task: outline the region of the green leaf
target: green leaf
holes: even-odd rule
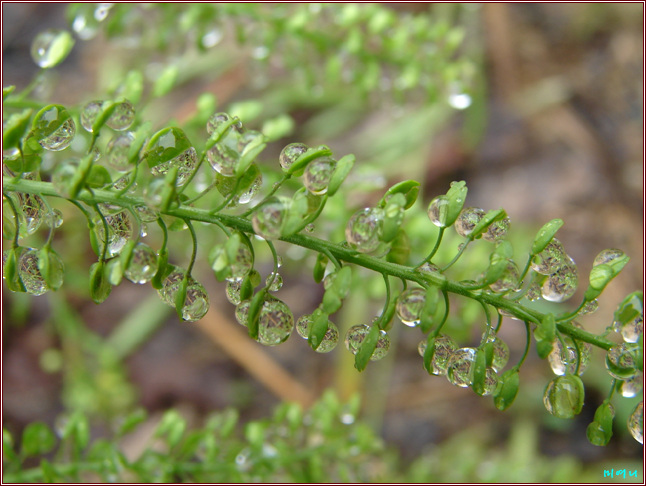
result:
[[[317,256],[313,271],[313,278],[316,283],[320,283],[323,279],[325,275],[325,272],[329,259],[326,255],[322,253],[318,253]]]
[[[90,295],[93,301],[98,304],[104,302],[110,294],[112,288],[105,273],[105,262],[101,261],[93,264],[90,268]]]
[[[534,240],[531,251],[531,255],[536,255],[543,251],[552,240],[560,227],[564,224],[562,219],[553,219],[542,227],[537,234]]]
[[[229,118],[228,121],[220,123],[217,128],[210,136],[205,145],[205,150],[208,150],[225,137],[228,133],[231,127],[240,123],[239,118],[235,117],[230,117],[226,114],[222,114]]]
[[[186,420],[175,410],[171,409],[171,410],[166,411],[159,424],[155,432],[155,437],[163,437],[165,436],[168,443],[171,448],[176,446],[181,440],[186,429]]]
[[[2,95],[3,101],[7,97],[15,90],[15,86],[13,85],[11,85],[7,87],[3,87]]]
[[[359,371],[363,371],[366,367],[377,345],[381,331],[377,326],[372,326],[362,342],[355,356],[355,368]]]
[[[47,52],[46,59],[43,59],[38,63],[41,68],[48,69],[54,67],[64,61],[74,46],[75,40],[73,36],[67,30],[56,31],[55,37],[49,41],[50,46]]]
[[[298,173],[303,171],[310,161],[320,157],[332,155],[332,151],[326,146],[321,145],[321,146],[314,148],[310,148],[304,153],[299,156],[289,168],[286,172],[289,174],[293,174],[298,175]]]
[[[152,168],[169,161],[180,155],[191,147],[191,145],[183,130],[175,127],[168,127],[157,132],[150,138],[144,150],[144,159],[150,168]]]
[[[247,146],[244,151],[241,157],[237,163],[235,169],[235,173],[236,177],[241,177],[250,167],[257,157],[266,147],[266,143],[258,143],[260,144],[251,147]],[[258,137],[259,141],[263,138]]]
[[[76,171],[66,186],[69,197],[72,199],[76,198],[78,194],[84,186],[86,179],[88,176],[93,165],[93,156],[90,154],[81,158]]]
[[[64,123],[65,123],[72,118],[64,106],[52,104],[44,107],[35,115],[32,124],[32,133],[36,140],[39,141],[48,137],[58,130]]]
[[[446,226],[452,226],[457,219],[464,205],[468,190],[465,181],[458,182],[452,182],[449,189],[446,194],[448,205],[445,222]]]
[[[502,277],[510,263],[510,258],[512,254],[512,248],[510,243],[505,240],[497,241],[494,251],[490,256],[490,264],[484,276],[483,283],[487,284],[491,284],[497,281]]]
[[[552,350],[554,341],[556,337],[556,326],[554,314],[546,314],[538,325],[534,331],[534,336],[536,340],[536,347],[538,355],[542,359],[546,359]]]
[[[164,281],[169,274],[173,271],[173,266],[168,264],[168,257],[169,257],[167,248],[163,247],[159,252],[158,257],[158,268],[157,272],[151,281],[152,287],[156,289],[161,289]]]
[[[61,286],[63,282],[64,266],[61,258],[52,248],[46,245],[39,251],[38,266],[39,270],[48,287],[52,290],[58,290]]]
[[[145,409],[139,408],[134,411],[130,413],[125,417],[121,423],[118,428],[117,435],[121,437],[135,430],[137,426],[145,421],[147,417],[147,413]]]
[[[593,445],[604,446],[608,444],[613,434],[612,429],[614,416],[614,412],[609,402],[606,400],[599,406],[595,412],[594,421],[587,427],[587,435],[588,439]]]
[[[503,208],[496,210],[492,210],[488,211],[485,215],[475,226],[473,230],[469,235],[469,239],[476,239],[480,237],[487,229],[493,222],[499,221],[507,217],[507,215]]]
[[[120,104],[109,100],[108,102],[104,102],[101,106],[101,111],[95,119],[92,125],[92,134],[98,134],[101,129],[112,115],[117,107]]]
[[[433,374],[433,369],[432,362],[435,352],[435,346],[436,338],[429,335],[427,341],[427,345],[423,357],[423,364],[424,368],[429,374]]]
[[[313,320],[309,330],[308,341],[312,349],[316,350],[320,344],[323,340],[328,330],[328,314],[324,313],[317,309],[312,316]]]
[[[355,162],[355,155],[349,154],[341,158],[337,163],[328,185],[327,196],[332,197],[336,193],[352,169]]]
[[[482,396],[485,391],[486,369],[487,369],[486,362],[486,351],[482,348],[478,348],[476,352],[475,359],[472,369],[472,382],[471,386],[475,393]]]
[[[261,131],[269,142],[276,141],[293,133],[295,125],[293,118],[287,114],[282,114],[274,118],[264,121]]]
[[[411,250],[411,245],[410,240],[406,232],[400,227],[395,237],[391,242],[390,249],[386,257],[387,261],[401,265],[405,265],[408,261]]]
[[[53,432],[44,422],[36,421],[27,425],[22,434],[21,449],[22,455],[27,457],[50,453],[53,450],[56,444],[56,438]]]
[[[404,209],[409,209],[415,202],[419,193],[420,183],[414,180],[406,180],[398,183],[390,187],[379,202],[379,207],[385,207],[388,201],[396,194],[400,194],[404,196],[405,200]]]
[[[434,322],[434,316],[438,308],[439,296],[439,292],[437,288],[433,286],[430,286],[426,289],[425,300],[420,317],[420,329],[425,334],[429,332]]]
[[[152,92],[153,97],[160,97],[169,93],[176,84],[179,73],[179,67],[176,65],[170,65],[165,67],[161,74],[158,76],[153,85]]]
[[[11,148],[18,147],[29,126],[29,124],[33,110],[27,109],[19,113],[11,115],[3,125],[3,150],[7,150]]]
[[[50,462],[43,458],[40,463],[40,468],[42,472],[44,482],[49,483],[53,483],[58,481],[58,475],[55,468]]]
[[[499,379],[499,387],[494,397],[494,403],[497,408],[502,411],[507,409],[514,401],[519,388],[519,374],[517,368],[513,368],[503,373]]]
[[[188,284],[189,275],[187,274],[183,278],[178,287],[177,292],[175,296],[174,303],[175,309],[177,314],[180,319],[183,318],[183,310],[186,299]]]
[[[18,260],[25,248],[19,247],[13,247],[8,252],[7,258],[3,269],[3,273],[8,289],[14,292],[26,292],[26,289],[20,278],[18,270]]]
[[[247,325],[249,332],[250,337],[257,340],[258,339],[259,317],[260,312],[265,302],[267,294],[267,289],[263,288],[258,292],[254,296],[250,304],[248,314],[247,321]]]
[[[391,196],[385,206],[384,212],[384,216],[380,238],[383,242],[391,242],[396,236],[404,216],[404,207],[406,203],[406,198],[402,193],[398,193]]]
[[[122,261],[120,257],[116,257],[108,261],[107,260],[105,273],[108,281],[111,285],[116,286],[120,284],[123,278],[125,268]]]
[[[139,162],[140,158],[140,153],[150,134],[151,128],[151,122],[144,122],[134,133],[134,138],[128,150],[128,159],[131,164],[135,165]]]
[[[92,188],[101,188],[111,183],[112,181],[110,174],[106,168],[100,165],[92,165],[85,181],[86,186]]]
[[[637,291],[628,295],[619,305],[614,314],[614,321],[621,326],[631,323],[641,315],[643,319],[643,291]]]

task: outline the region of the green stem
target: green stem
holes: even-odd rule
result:
[[[450,305],[449,298],[447,290],[442,289],[443,297],[444,297],[445,309],[444,315],[442,320],[435,330],[430,334],[433,338],[438,336],[440,333],[442,328],[445,324],[447,322],[450,309]]]
[[[292,174],[284,174],[282,178],[276,183],[274,185],[270,192],[257,204],[242,214],[242,217],[246,217],[250,215],[257,208],[261,206],[271,198],[285,182],[291,178]]]
[[[420,265],[424,264],[426,262],[430,262],[437,251],[438,250],[444,235],[445,227],[440,227],[439,229],[439,233],[434,246],[432,250],[429,254],[423,261]]]
[[[20,226],[19,216],[17,210],[13,201],[11,197],[3,192],[3,195],[8,202],[13,213],[16,227],[15,228],[15,232],[12,244],[12,247],[15,248],[20,247],[18,242],[19,238]]]
[[[530,326],[529,322],[525,321],[524,321],[526,328],[526,343],[524,353],[517,365],[514,367],[518,370],[520,369],[527,357],[530,349],[531,341],[531,333]]]
[[[186,273],[187,277],[190,277],[196,260],[198,243],[197,242],[197,237],[193,226],[190,219],[186,218],[182,218],[187,225],[191,235],[193,247],[192,250],[191,259]]]
[[[441,269],[442,274],[443,273],[455,263],[461,256],[466,249],[469,244],[473,241],[470,237],[462,246],[458,252],[452,260],[445,267]]]
[[[296,234],[280,238],[283,241],[315,251],[333,255],[336,259],[350,263],[384,274],[418,283],[422,286],[434,285],[443,291],[461,295],[506,311],[521,320],[538,323],[543,319],[544,314],[497,295],[480,291],[471,291],[462,284],[448,279],[444,275],[433,273],[423,274],[412,268],[360,253],[340,245],[305,234]],[[223,214],[211,214],[206,210],[180,205],[179,207],[166,209],[165,214],[176,217],[216,224],[221,224],[230,228],[251,234],[255,233],[249,220],[238,216]],[[87,204],[108,203],[123,205],[145,205],[143,199],[128,195],[118,196],[112,192],[97,189],[92,193],[83,189],[75,199]],[[12,191],[36,194],[43,196],[60,197],[51,184],[47,182],[24,180],[3,180],[3,191]],[[615,344],[609,340],[562,322],[558,322],[557,327],[560,332],[608,351]]]

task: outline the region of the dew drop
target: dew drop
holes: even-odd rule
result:
[[[60,113],[59,107],[54,106],[50,109],[40,114],[38,118],[34,120],[34,126],[43,132],[44,136],[39,140],[39,144],[45,149],[51,151],[61,151],[69,147],[76,133],[76,127],[74,122],[70,116],[64,113]],[[49,130],[46,128],[53,125],[55,128]]]
[[[568,336],[562,336],[565,343],[565,348],[559,339],[554,341],[552,350],[548,356],[548,361],[555,375],[575,374],[577,366],[577,352],[572,338]],[[577,342],[578,347],[581,354],[578,374],[582,375],[587,368],[590,360],[591,349],[591,345],[583,342]],[[582,328],[578,323],[572,323],[573,327]]]
[[[464,208],[460,213],[455,223],[454,228],[459,235],[463,237],[468,237],[473,231],[476,225],[485,215],[485,211],[482,209],[474,207],[467,208]]]
[[[447,367],[447,378],[452,384],[461,387],[467,387],[471,385],[472,381],[472,368],[475,361],[476,349],[467,347],[458,349],[453,352],[448,360]]]
[[[447,220],[449,205],[449,200],[446,196],[442,195],[433,199],[430,203],[428,209],[428,216],[432,223],[437,226],[441,228],[447,226]]]
[[[273,298],[268,298],[263,305],[259,314],[258,341],[262,344],[270,346],[274,346],[286,341],[292,332],[294,325],[293,316],[288,306],[280,300]]]
[[[598,254],[595,258],[593,262],[593,266],[604,264],[608,264],[619,258],[625,257],[625,253],[619,249],[605,249]]]
[[[629,378],[624,379],[624,381],[620,382],[619,390],[622,396],[627,398],[631,398],[636,396],[642,391],[643,387],[643,374],[641,371],[637,371],[635,375]]]
[[[491,368],[487,368],[485,372],[485,378],[482,391],[481,396],[485,396],[492,395],[496,391],[498,384],[498,376],[495,369]]]
[[[308,146],[302,143],[293,143],[284,147],[280,154],[279,158],[279,162],[283,170],[287,171],[296,160],[304,153],[308,150]]]
[[[584,315],[591,314],[597,311],[599,306],[598,302],[595,298],[594,300],[587,302],[582,308],[579,312],[580,315]]]
[[[163,280],[161,288],[157,290],[159,295],[163,302],[172,307],[175,307],[175,298],[180,285],[185,275],[186,271],[185,269],[175,266],[169,275]]]
[[[197,321],[205,316],[209,309],[209,300],[206,291],[202,285],[194,280],[190,279],[187,288],[186,297],[182,311],[182,319],[189,322]]]
[[[243,326],[247,327],[248,311],[252,300],[248,299],[242,301],[237,304],[235,312],[235,317],[238,323]]]
[[[554,238],[545,248],[544,250],[534,257],[531,263],[531,268],[537,273],[544,275],[551,275],[567,262],[567,256],[564,247],[560,241]]]
[[[207,158],[213,169],[225,177],[233,177],[235,174],[235,169],[240,157],[240,155],[237,149],[237,138],[230,134],[227,134],[222,141],[216,144],[207,151]]]
[[[49,290],[47,285],[38,268],[39,256],[39,249],[27,248],[20,256],[18,260],[18,271],[20,278],[26,289],[27,293],[38,296],[43,294]]]
[[[421,322],[421,316],[425,303],[425,298],[426,292],[422,289],[410,289],[401,293],[397,300],[396,307],[396,312],[402,323],[410,327],[418,326]]]
[[[556,376],[547,386],[543,398],[544,405],[548,412],[553,415],[560,418],[572,418],[578,413],[581,401],[583,397],[580,396],[580,390],[572,381],[572,375]]]
[[[134,139],[134,135],[129,132],[122,134],[118,134],[109,141],[106,148],[106,164],[111,168],[118,171],[123,172],[130,170],[133,167],[129,160],[129,153],[130,147]]]
[[[633,438],[641,444],[643,444],[643,401],[641,401],[635,408],[632,413],[628,420],[628,428]]]
[[[235,305],[241,304],[240,294],[242,283],[241,279],[240,281],[227,281],[226,288],[226,297],[229,302]]]
[[[102,110],[103,101],[99,100],[95,100],[85,104],[81,112],[80,120],[82,127],[87,131],[91,133],[93,132],[93,125],[97,118],[100,114]]]
[[[157,221],[158,217],[158,213],[144,205],[138,205],[133,208],[141,221],[147,223],[153,222]]]
[[[69,52],[74,43],[74,41],[70,33],[64,30],[58,29],[49,29],[38,34],[34,39],[31,45],[30,52],[32,58],[38,66],[45,69],[53,67],[62,62]]]
[[[59,228],[63,223],[63,216],[62,212],[58,209],[53,209],[51,213],[48,214],[47,221],[47,225],[50,227],[55,228]]]
[[[443,376],[447,374],[449,360],[453,353],[458,349],[458,345],[453,339],[448,336],[440,334],[435,340],[434,348],[435,348],[432,360],[431,359],[432,374],[439,376]],[[419,354],[423,357],[427,346],[427,340],[419,342],[418,349]]]
[[[507,217],[499,221],[493,222],[482,235],[483,239],[494,242],[503,239],[506,235],[510,225],[510,218]]]
[[[638,364],[636,358],[639,352],[639,345],[636,343],[622,343],[622,344],[614,346],[608,350],[606,363],[606,367],[609,374],[615,378],[622,380],[626,378],[626,373],[633,377],[636,372],[635,368]],[[615,367],[620,369],[618,370],[610,367],[608,362]]]
[[[20,193],[18,196],[18,207],[24,218],[24,224],[21,225],[19,234],[20,238],[35,233],[46,218],[48,213],[44,202],[41,196],[24,193]]]
[[[492,333],[487,337],[487,342],[493,342],[493,357],[491,367],[497,372],[501,371],[505,367],[508,362],[510,355],[510,351],[508,345],[499,337]],[[485,332],[482,336],[483,341],[486,333]]]
[[[209,119],[206,126],[207,132],[211,136],[219,127],[228,122],[231,118],[228,114],[224,113],[216,113]],[[240,121],[231,126],[230,130],[232,130],[238,133],[242,133],[242,125]]]
[[[511,260],[509,260],[508,264],[502,275],[499,280],[490,285],[490,289],[494,292],[499,293],[506,292],[517,289],[519,285],[520,272],[516,263]]]
[[[383,210],[376,208],[366,208],[356,212],[350,219],[347,224],[345,231],[346,240],[350,247],[362,253],[369,253],[378,249],[380,245],[380,237],[382,232],[383,220]]]
[[[283,285],[283,280],[282,276],[278,273],[272,272],[267,278],[265,283],[269,291],[277,291],[281,289]]]
[[[435,265],[428,262],[424,262],[414,270],[418,272],[425,274],[435,274],[440,273],[440,268]]]
[[[328,186],[336,165],[336,161],[330,157],[320,157],[308,163],[303,175],[303,182],[308,191],[315,195],[323,195],[327,193]]]
[[[158,258],[156,252],[146,244],[139,242],[134,248],[129,262],[124,274],[127,279],[136,284],[143,284],[151,280],[157,272],[158,266]]]
[[[311,233],[314,231],[315,227],[316,226],[312,223],[310,223],[306,225],[304,229],[307,233]]]
[[[256,234],[268,240],[278,239],[282,235],[281,230],[286,217],[288,209],[290,204],[290,200],[285,198],[279,197],[267,202],[255,211],[252,217],[252,226]]]
[[[347,331],[344,342],[346,347],[352,354],[356,354],[359,350],[361,344],[367,335],[371,327],[362,324],[353,326]],[[375,361],[381,359],[386,356],[390,345],[390,339],[386,331],[380,329],[380,335],[378,339],[376,347],[370,358],[371,361]]]
[[[543,299],[553,302],[562,302],[572,297],[576,291],[578,284],[578,271],[575,262],[567,255],[567,262],[559,268],[547,278],[542,287],[542,295]]]
[[[107,257],[113,257],[120,253],[123,248],[132,235],[132,224],[127,211],[121,211],[114,214],[109,214],[104,216],[108,227],[107,248]],[[99,218],[95,218],[94,222],[97,235],[102,243],[106,243],[105,231],[103,221]]]

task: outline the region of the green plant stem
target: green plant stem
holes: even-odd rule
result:
[[[515,367],[518,371],[526,359],[528,355],[530,349],[531,343],[531,331],[529,322],[525,321],[524,322],[524,323],[526,327],[526,343],[524,353],[517,365]]]
[[[18,242],[19,238],[20,226],[19,216],[14,203],[12,199],[8,194],[6,196],[3,191],[3,194],[8,202],[14,216],[14,220],[16,225],[15,232],[12,244],[12,248],[16,248],[20,246]]]
[[[184,217],[183,219],[187,226],[190,232],[192,240],[192,250],[191,259],[186,273],[187,277],[190,277],[196,260],[197,252],[197,245],[198,247],[197,237],[193,226],[190,219]]]
[[[427,262],[431,262],[432,259],[438,250],[444,235],[445,227],[441,227],[440,226],[438,235],[434,246],[432,250],[429,254],[423,261],[420,265],[421,265]]]
[[[466,242],[463,245],[455,256],[445,267],[441,269],[442,274],[443,273],[455,263],[461,256],[466,249],[469,244],[473,241],[471,238],[468,238]]]
[[[336,259],[367,268],[376,272],[415,282],[423,286],[434,285],[443,291],[461,295],[492,306],[498,309],[504,309],[521,320],[540,323],[544,314],[515,302],[493,294],[481,291],[471,291],[463,284],[449,280],[444,275],[432,273],[422,275],[413,268],[379,259],[322,239],[303,234],[295,234],[280,239],[283,241],[316,251],[333,255]],[[255,233],[249,220],[238,216],[223,214],[211,214],[206,210],[191,207],[179,206],[180,207],[166,209],[165,214],[176,217],[216,224],[221,224],[230,228],[251,234]],[[112,192],[97,189],[92,193],[83,189],[75,199],[91,205],[105,203],[124,205],[145,205],[144,200],[128,195],[118,196]],[[61,197],[49,182],[24,180],[3,180],[3,191],[12,191],[56,197]],[[603,349],[608,350],[616,344],[604,338],[580,329],[563,322],[558,322],[557,327],[560,332]]]
[[[284,174],[282,178],[276,183],[274,185],[269,193],[257,204],[242,214],[242,217],[246,217],[253,213],[255,209],[260,207],[272,197],[285,182],[291,178],[292,174]]]

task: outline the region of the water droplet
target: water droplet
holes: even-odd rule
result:
[[[332,351],[338,343],[339,337],[339,332],[337,326],[332,322],[328,320],[328,328],[323,339],[315,351],[321,353],[326,353]],[[311,313],[300,317],[296,324],[296,331],[302,338],[307,339],[309,335],[309,329],[313,322]]]
[[[252,225],[256,234],[268,240],[277,239],[281,237],[282,226],[285,220],[291,200],[280,197],[268,201],[255,211],[252,217]]]
[[[146,224],[142,222],[140,225],[140,229],[139,234],[142,239],[148,235],[148,228]]]
[[[578,271],[575,262],[567,255],[567,263],[562,266],[547,278],[542,287],[542,295],[543,299],[553,302],[562,302],[572,297],[576,291],[578,284]]]
[[[279,254],[276,259],[276,266],[277,268],[281,268],[283,265],[283,260],[281,256]]]
[[[178,155],[168,160],[164,161],[163,152],[169,148],[185,147],[189,143],[184,133],[178,129],[172,129],[158,138],[152,146],[148,147],[147,153],[150,154],[153,160],[161,157],[162,161],[149,169],[154,176],[163,176],[173,167],[178,166],[178,171],[176,183],[179,187],[186,182],[192,173],[198,162],[197,152],[194,147],[189,147]]]
[[[237,322],[243,326],[247,326],[247,322],[249,307],[252,300],[248,299],[242,301],[236,306],[235,315]]]
[[[299,336],[305,339],[307,339],[309,335],[309,329],[313,321],[311,314],[307,314],[302,316],[297,320],[296,325],[296,330]]]
[[[307,233],[311,233],[314,231],[315,227],[316,226],[312,223],[308,224],[307,224],[304,229]]]
[[[91,133],[94,132],[92,128],[95,121],[102,111],[103,101],[99,100],[95,100],[85,104],[81,112],[80,120],[82,127],[87,131]]]
[[[595,258],[593,262],[593,267],[601,264],[607,264],[617,259],[625,256],[625,254],[622,250],[618,249],[605,249],[598,254]]]
[[[229,280],[231,281],[227,281],[226,288],[226,297],[229,302],[235,305],[239,305],[241,301],[240,297],[240,293],[242,282],[241,280],[235,281]]]
[[[485,378],[482,391],[481,396],[485,396],[492,395],[496,391],[498,384],[498,376],[495,369],[491,368],[487,368],[485,372]]]
[[[185,275],[186,270],[180,267],[175,266],[171,272],[162,283],[162,287],[157,290],[159,295],[163,302],[172,307],[175,307],[175,299],[179,286]]]
[[[38,268],[39,254],[39,250],[37,249],[29,248],[20,255],[18,262],[18,271],[20,278],[26,289],[27,293],[38,296],[43,294],[49,290],[47,285]]]
[[[493,342],[493,357],[491,367],[497,372],[501,371],[505,367],[508,362],[510,355],[510,351],[508,345],[500,338],[493,333],[490,333],[487,339],[487,342]],[[484,340],[486,333],[483,333],[482,338]]]
[[[536,301],[540,299],[541,297],[541,287],[542,286],[537,283],[532,283],[528,288],[526,296],[529,301]]]
[[[428,210],[428,216],[432,223],[439,227],[447,227],[446,220],[449,207],[449,200],[446,196],[442,195],[433,199],[429,205]]]
[[[156,252],[146,244],[139,242],[134,248],[129,262],[124,274],[127,279],[134,283],[143,284],[151,280],[157,272],[158,266],[158,260]]]
[[[639,345],[636,343],[622,343],[622,344],[614,346],[608,350],[606,366],[608,373],[615,378],[622,380],[629,376],[633,376],[636,372],[637,361],[637,357],[639,353]],[[620,369],[621,370],[614,370],[610,367],[608,362]]]
[[[182,310],[182,319],[189,322],[193,322],[202,318],[209,311],[209,300],[206,291],[202,285],[190,278],[187,288],[186,298]]]
[[[594,300],[587,302],[582,308],[579,312],[580,315],[584,315],[591,314],[597,311],[599,306],[598,302],[595,298]]]
[[[213,169],[219,173],[226,177],[233,177],[235,174],[235,169],[240,157],[237,148],[237,139],[232,135],[226,135],[222,141],[216,144],[210,149],[207,152],[207,158]]]
[[[223,124],[228,122],[231,118],[228,114],[224,113],[216,113],[208,120],[206,128],[209,135],[211,135]],[[232,125],[230,129],[239,133],[243,132],[242,131],[242,126],[241,122],[237,122],[236,124]]]
[[[20,238],[33,234],[41,225],[45,219],[47,214],[47,210],[44,202],[41,196],[24,193],[19,193],[17,198],[18,200],[17,208],[25,219],[21,223],[19,234]]]
[[[554,341],[552,350],[548,356],[548,360],[555,375],[575,374],[577,365],[577,354],[575,345],[571,337],[567,336],[563,336],[564,346],[558,338]],[[579,375],[582,375],[588,366],[590,360],[591,348],[590,344],[578,341],[577,343],[581,354],[580,356]],[[573,321],[572,325],[580,329],[583,328],[577,323]]]
[[[284,147],[280,154],[279,158],[279,162],[283,170],[287,172],[291,166],[298,158],[298,157],[304,153],[308,150],[308,146],[302,143],[293,143]]]
[[[56,105],[50,109],[40,114],[38,118],[34,120],[34,126],[43,133],[43,137],[39,140],[39,144],[45,149],[51,151],[61,151],[69,147],[76,133],[76,127],[74,122],[67,112],[60,109]]]
[[[448,360],[447,367],[447,378],[452,384],[461,387],[467,387],[471,385],[472,381],[471,375],[476,353],[476,348],[459,348],[453,352]]]
[[[74,43],[74,41],[70,33],[64,30],[58,29],[49,29],[38,34],[34,39],[31,45],[30,52],[32,58],[39,67],[47,69],[55,66],[64,60]]]
[[[461,236],[466,237],[470,235],[478,222],[485,216],[486,212],[482,209],[474,207],[469,207],[463,209],[460,213],[455,223],[454,227],[457,233]]]
[[[135,192],[137,187],[137,182],[130,183],[130,175],[127,174],[121,177],[114,182],[112,186],[115,190],[120,191],[124,190],[124,189],[128,188],[126,192],[131,194]]]
[[[327,191],[329,183],[336,166],[336,161],[330,157],[320,157],[308,163],[303,175],[303,181],[305,186],[309,192],[315,195],[324,195]]]
[[[425,274],[429,274],[440,273],[440,268],[435,265],[428,262],[425,262],[415,269],[418,272]]]
[[[440,334],[435,340],[435,349],[432,360],[431,360],[432,374],[439,376],[447,375],[448,366],[448,362],[453,353],[458,349],[458,345],[453,339],[448,336]],[[418,349],[419,354],[423,357],[427,346],[427,340],[419,342]]]
[[[641,371],[637,371],[635,375],[631,377],[626,379],[620,383],[619,390],[622,396],[627,398],[631,398],[636,396],[642,391],[643,385],[643,374]]]
[[[267,298],[261,309],[259,316],[259,326],[258,341],[262,344],[270,346],[274,346],[286,341],[293,330],[294,324],[293,316],[288,306],[280,300],[273,298]]]
[[[115,170],[122,172],[132,169],[133,167],[129,160],[129,153],[130,147],[134,139],[134,135],[129,132],[115,135],[108,143],[106,149],[106,165]]]
[[[139,205],[134,207],[134,209],[141,221],[148,223],[157,221],[158,217],[158,213],[144,205]]]
[[[127,100],[118,103],[111,115],[106,122],[106,125],[114,130],[121,131],[128,129],[134,121],[135,117],[135,110],[132,104]]]
[[[396,305],[396,312],[402,323],[410,327],[414,327],[419,325],[421,321],[420,319],[425,303],[425,297],[426,291],[422,289],[412,289],[404,291],[398,298]]]
[[[543,398],[544,405],[548,412],[553,415],[560,418],[572,418],[578,413],[583,397],[580,396],[581,390],[575,384],[572,379],[573,375],[556,376],[547,386]]]
[[[633,295],[630,300],[625,303],[616,311],[615,315],[625,312],[632,314],[636,312],[637,316],[631,321],[625,323],[620,320],[616,320],[613,322],[613,326],[616,331],[621,333],[625,342],[632,343],[638,342],[643,332],[643,305],[641,300],[637,296]]]
[[[63,224],[63,216],[62,212],[58,209],[53,209],[48,215],[47,220],[47,224],[49,227],[58,228]]]
[[[369,253],[378,249],[380,245],[380,237],[382,232],[383,220],[383,210],[376,208],[366,208],[355,212],[346,225],[345,236],[347,241],[352,248],[362,253]]]
[[[502,220],[494,222],[489,226],[482,236],[485,240],[494,242],[503,239],[506,235],[510,225],[510,218],[507,217]]]
[[[127,211],[120,211],[119,213],[104,215],[108,227],[107,248],[107,257],[113,257],[120,253],[123,248],[132,235],[132,224]],[[99,239],[102,243],[106,242],[105,232],[103,223],[101,218],[94,218],[96,232]]]
[[[344,342],[347,349],[355,355],[358,351],[361,344],[370,330],[370,327],[362,324],[353,326],[347,331]],[[375,361],[381,359],[386,356],[390,345],[390,339],[386,332],[380,329],[380,335],[377,342],[377,345],[370,358],[371,361]]]
[[[448,102],[452,107],[456,109],[463,110],[467,108],[471,105],[472,101],[471,96],[465,93],[451,93],[448,98]]]
[[[544,275],[551,275],[566,263],[566,253],[564,247],[560,241],[554,238],[545,248],[544,250],[534,257],[531,263],[531,268],[537,273]]]
[[[283,285],[283,281],[282,276],[278,273],[274,274],[273,271],[267,278],[265,283],[269,291],[277,291],[281,289]]]
[[[94,20],[90,18],[86,13],[82,12],[77,15],[74,19],[72,23],[72,28],[79,38],[83,40],[89,40],[93,38],[96,34],[98,30],[98,26]]]
[[[499,280],[490,285],[490,289],[494,292],[499,293],[515,290],[519,287],[519,283],[520,273],[517,265],[510,259],[507,266]]]
[[[641,401],[635,408],[632,413],[628,420],[628,428],[633,438],[641,444],[643,444],[643,401]]]

